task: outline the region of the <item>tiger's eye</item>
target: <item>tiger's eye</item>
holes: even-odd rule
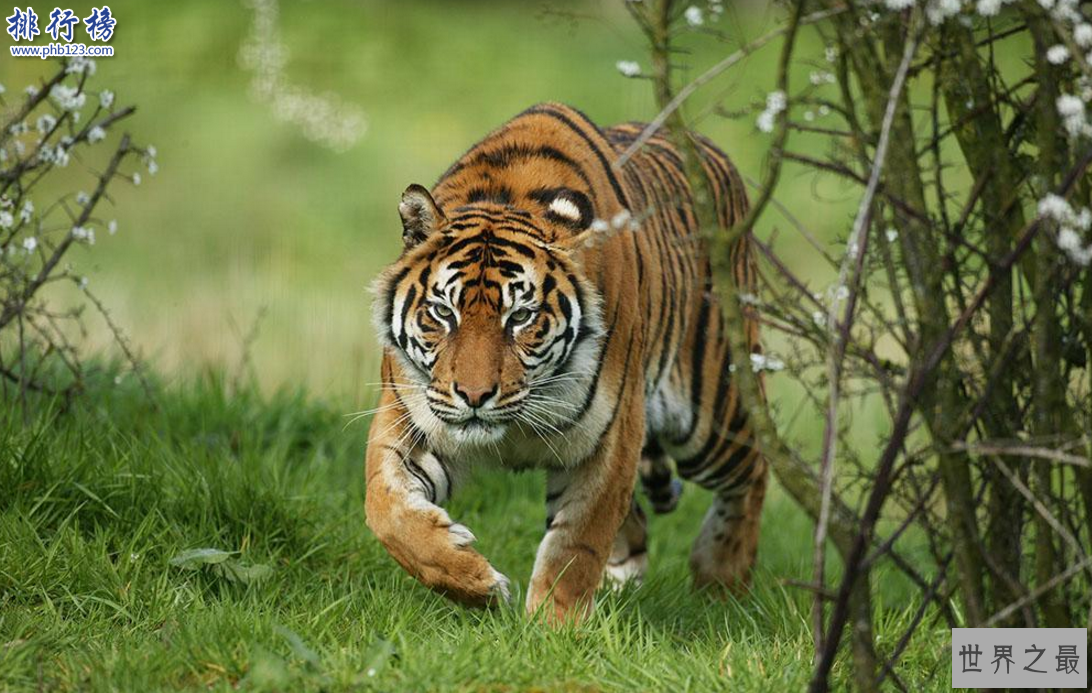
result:
[[[445,305],[441,304],[435,304],[434,309],[435,313],[440,317],[444,319],[448,319],[454,316],[454,311],[449,307]]]
[[[530,320],[533,314],[531,310],[527,308],[519,308],[511,313],[509,317],[509,324],[514,326],[523,324]]]

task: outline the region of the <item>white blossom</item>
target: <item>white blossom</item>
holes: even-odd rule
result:
[[[33,236],[29,236],[24,238],[22,242],[22,246],[27,253],[33,252],[37,247],[37,239]]]
[[[823,311],[817,310],[812,313],[812,319],[816,326],[823,328],[827,325],[827,316]]]
[[[99,97],[100,105],[104,108],[109,109],[114,102],[115,96],[113,92],[108,90],[104,90],[100,92]]]
[[[885,231],[885,236],[888,242],[894,242],[898,237],[898,232],[894,227],[890,227]]]
[[[782,371],[785,367],[785,363],[778,358],[757,353],[751,353],[750,358],[753,372],[770,371]]]
[[[738,297],[739,302],[743,305],[759,305],[759,298],[754,294],[745,292],[739,294]]]
[[[631,222],[632,216],[628,210],[622,210],[613,216],[611,220],[611,226],[615,229],[621,229]]]
[[[78,191],[75,197],[77,203],[82,206],[86,206],[90,200],[90,196],[86,192],[82,191]]]
[[[134,173],[132,176],[132,182],[134,186],[140,186],[142,179],[139,173]]]
[[[1046,58],[1051,64],[1060,65],[1069,59],[1069,51],[1067,47],[1061,44],[1056,44],[1048,49],[1046,53]]]
[[[777,90],[767,95],[765,110],[760,114],[756,122],[757,127],[763,132],[769,133],[773,131],[777,115],[784,111],[787,107],[787,97],[784,91]]]
[[[35,85],[29,85],[24,89],[24,93],[33,98],[37,95],[39,90]]]
[[[116,220],[110,220],[108,223],[107,228],[110,235],[116,234],[118,226]]]
[[[632,78],[641,75],[641,70],[640,65],[635,61],[621,60],[616,63],[616,68],[623,76]]]
[[[887,8],[894,11],[899,11],[907,9],[914,6],[916,0],[884,0]]]
[[[773,131],[775,122],[775,114],[768,111],[763,111],[756,120],[756,125],[761,132],[769,133]]]
[[[1092,212],[1087,208],[1082,208],[1077,214],[1073,221],[1075,226],[1086,231],[1092,226]]]
[[[638,220],[627,210],[622,210],[613,216],[609,222],[605,220],[597,218],[592,221],[589,228],[594,233],[586,238],[584,242],[586,247],[594,247],[608,237],[624,229],[635,230],[639,228]]]
[[[767,109],[777,112],[784,111],[787,105],[787,98],[786,93],[780,90],[776,90],[776,91],[769,93],[767,97]]]
[[[1092,24],[1084,23],[1079,23],[1074,29],[1073,33],[1074,41],[1080,46],[1086,48],[1092,46]]]
[[[38,118],[36,124],[36,128],[38,132],[44,135],[51,131],[57,122],[56,118],[49,114],[44,114]]]
[[[824,50],[825,59],[831,63],[836,62],[838,53],[836,46],[827,46]]]
[[[931,0],[926,7],[926,14],[930,22],[935,25],[939,25],[949,18],[959,13],[961,9],[961,0]]]
[[[21,222],[27,223],[30,221],[34,212],[35,208],[31,200],[26,199],[20,213]]]
[[[10,211],[4,210],[0,210],[0,228],[9,229],[14,225],[14,217]]]
[[[97,66],[94,60],[81,56],[77,56],[71,59],[65,70],[67,74],[82,74],[86,73],[89,76],[94,75],[96,70]]]
[[[812,85],[832,84],[835,83],[836,79],[835,75],[828,71],[812,71],[809,76],[809,80]]]
[[[1076,136],[1088,134],[1092,132],[1085,115],[1085,104],[1077,95],[1063,94],[1056,99],[1056,107],[1062,119],[1064,127],[1071,136]]]
[[[6,89],[2,83],[0,83],[0,95],[3,95],[6,91]]]
[[[74,226],[71,231],[72,237],[78,240],[84,240],[90,245],[94,245],[95,241],[95,236],[94,231],[92,228],[80,226]]]
[[[1078,8],[1078,0],[1039,0],[1039,4],[1046,9],[1050,10],[1055,19],[1075,23],[1084,19]]]
[[[1056,241],[1059,248],[1076,264],[1086,267],[1092,260],[1092,242],[1087,247],[1083,244],[1080,231],[1087,232],[1092,226],[1092,211],[1084,208],[1076,212],[1066,199],[1056,194],[1047,194],[1038,204],[1039,217],[1056,222],[1058,229]]]
[[[144,151],[144,160],[149,174],[154,176],[158,170],[158,165],[155,159],[158,150],[152,145],[148,145]]]
[[[976,10],[979,15],[986,17],[992,17],[998,14],[1002,5],[1002,0],[978,0],[976,4]]]
[[[88,132],[87,139],[89,143],[96,143],[106,138],[106,131],[101,126],[95,125]]]
[[[1078,233],[1070,227],[1062,227],[1059,231],[1057,239],[1057,246],[1075,263],[1082,266],[1087,266],[1092,260],[1092,243],[1085,247]]]
[[[1067,220],[1072,213],[1072,210],[1068,202],[1061,196],[1051,193],[1042,198],[1038,204],[1038,212],[1040,216],[1061,222]]]
[[[1079,235],[1072,228],[1064,227],[1059,231],[1057,243],[1059,247],[1065,250],[1079,249],[1081,246],[1081,240]]]
[[[55,152],[50,146],[42,146],[37,155],[38,161],[42,163],[52,163],[55,159]]]
[[[1064,117],[1069,117],[1073,115],[1083,115],[1084,109],[1084,103],[1079,97],[1067,94],[1063,94],[1056,100],[1056,106],[1060,114]]]
[[[82,108],[86,100],[86,94],[82,93],[78,87],[61,84],[55,84],[50,91],[50,96],[62,110],[71,111]]]
[[[701,8],[694,5],[691,5],[685,10],[684,15],[687,24],[692,27],[701,27],[704,23],[704,17]]]

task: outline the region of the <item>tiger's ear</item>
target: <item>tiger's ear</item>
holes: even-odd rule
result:
[[[429,191],[421,185],[412,184],[403,192],[399,206],[399,212],[403,225],[403,242],[406,249],[412,248],[440,229],[446,220],[443,214],[436,205]]]

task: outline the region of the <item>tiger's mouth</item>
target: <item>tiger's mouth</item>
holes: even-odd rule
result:
[[[476,413],[458,422],[444,421],[453,438],[461,444],[482,445],[496,442],[503,438],[507,430],[507,423],[483,418]]]
[[[477,416],[473,416],[460,423],[453,425],[457,428],[467,431],[489,431],[495,428],[504,427],[503,423],[492,421]]]
[[[460,428],[468,430],[487,429],[505,426],[520,419],[528,393],[522,389],[500,395],[491,403],[478,407],[461,406],[456,402],[429,396],[428,401],[429,407],[434,415],[451,428]]]
[[[504,426],[511,421],[511,417],[498,412],[490,411],[470,411],[461,416],[453,417],[450,413],[437,411],[434,408],[433,413],[448,426],[453,428],[470,430],[479,429],[487,429]]]

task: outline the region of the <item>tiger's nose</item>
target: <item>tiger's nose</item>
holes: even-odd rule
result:
[[[459,396],[471,407],[475,408],[479,407],[497,392],[498,387],[495,383],[487,386],[472,386],[456,383],[454,386],[455,393]]]

